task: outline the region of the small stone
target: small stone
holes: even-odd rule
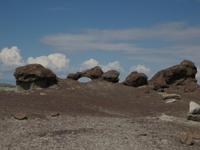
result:
[[[28,118],[26,114],[24,113],[17,113],[13,114],[14,118],[18,120],[27,120]]]
[[[163,92],[158,93],[162,96],[163,100],[172,99],[181,99],[181,96],[178,94],[171,94]]]
[[[51,113],[51,117],[56,117],[60,116],[60,113],[56,112],[52,112],[54,113]]]
[[[147,136],[147,133],[142,133],[137,136]]]
[[[169,144],[168,140],[166,139],[162,139],[161,142],[162,144],[167,145]]]
[[[189,145],[193,145],[194,143],[192,135],[188,133],[181,133],[179,137],[180,138],[180,142],[183,144]]]
[[[40,92],[40,95],[43,96],[48,95],[46,93],[42,92]]]
[[[192,114],[200,114],[200,105],[193,101],[191,101],[189,105],[189,113]]]
[[[189,120],[200,122],[200,114],[188,114],[187,117],[188,121]]]
[[[168,104],[169,103],[173,103],[177,101],[177,99],[168,99],[164,102]]]

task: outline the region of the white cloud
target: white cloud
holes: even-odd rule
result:
[[[148,27],[136,27],[121,29],[90,29],[84,30],[74,33],[66,33],[50,35],[44,37],[40,40],[45,44],[53,46],[62,51],[84,51],[91,50],[112,51],[117,51],[126,55],[131,58],[144,63],[151,63],[156,62],[169,64],[172,62],[176,62],[185,59],[190,59],[200,65],[200,61],[198,57],[200,54],[200,45],[199,41],[200,37],[200,25],[190,25],[184,22],[169,22],[167,23],[156,24]]]
[[[33,64],[35,63],[43,65],[45,67],[47,67],[55,71],[62,71],[60,70],[68,68],[69,64],[69,60],[70,61],[64,54],[57,53],[53,53],[55,54],[51,54],[47,56],[40,56],[35,58],[31,57],[28,58],[27,61],[28,64]]]
[[[85,61],[80,65],[80,69],[81,71],[86,69],[90,69],[96,66],[100,66],[104,72],[108,71],[109,70],[113,70],[111,69],[119,71],[123,70],[123,69],[120,64],[119,61],[116,61],[110,62],[107,64],[102,64],[100,63],[96,60],[92,58],[90,59],[89,59]]]
[[[3,48],[0,52],[0,61],[3,65],[8,66],[16,66],[21,65],[23,64],[22,57],[20,53],[20,49],[19,51],[18,47],[14,46],[10,48]]]
[[[107,63],[109,64],[103,65],[102,64],[102,68],[104,72],[105,72],[109,70],[115,70],[119,71],[123,69],[122,68],[119,62],[120,61],[114,61],[112,62]]]
[[[19,66],[29,64],[37,63],[42,65],[51,69],[59,75],[65,74],[66,77],[66,73],[68,70],[70,60],[63,54],[59,53],[54,53],[47,56],[40,56],[35,58],[31,57],[30,57],[26,60],[22,57],[20,51],[18,47],[14,46],[10,48],[3,48],[0,52],[0,79],[11,78],[11,76],[13,73],[16,67]]]
[[[131,67],[129,72],[136,71],[140,73],[143,73],[147,75],[151,75],[150,74],[151,71],[149,67],[148,69],[145,65],[139,64],[138,65]]]
[[[178,42],[200,37],[200,26],[189,26],[182,22],[168,22],[170,23],[157,24],[153,26],[144,28],[138,28],[118,29],[111,29],[107,30],[99,29],[93,29],[83,30],[82,32],[74,33],[68,33],[58,34],[46,36],[42,38],[42,42],[53,46],[60,47],[66,50],[91,50],[95,49],[100,50],[107,50],[128,51],[137,52],[142,50],[146,50],[146,48],[141,46],[137,46],[137,42],[134,40],[140,40],[144,41],[153,39],[162,40],[166,42],[174,42],[175,40]],[[174,46],[174,43],[171,44]]]
[[[80,67],[80,71],[92,68],[96,66],[100,66],[99,62],[96,60],[92,58],[91,58],[87,60],[82,63]]]

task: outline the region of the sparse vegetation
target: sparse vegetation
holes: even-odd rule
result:
[[[16,87],[12,86],[14,87],[8,86],[0,86],[0,92],[16,92]]]

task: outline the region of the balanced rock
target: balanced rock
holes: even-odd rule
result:
[[[194,82],[196,83],[197,81],[195,78],[197,71],[197,69],[193,62],[192,62],[188,60],[184,60],[178,65],[173,66],[166,69],[162,70],[155,74],[149,82],[152,86],[153,84],[154,89],[157,90],[161,88],[167,88],[171,85],[185,85],[189,79],[189,83]]]
[[[95,67],[87,70],[86,70],[82,72],[81,73],[81,77],[87,77],[91,79],[91,80],[101,78],[101,77],[103,74],[103,73],[102,69],[98,66]]]
[[[25,90],[27,90],[33,88],[33,87],[46,88],[52,85],[57,84],[57,78],[55,74],[49,69],[43,67],[42,65],[38,64],[32,64],[28,65],[16,68],[14,75],[16,79],[16,85],[21,88]]]
[[[125,85],[130,86],[137,87],[141,86],[146,85],[148,84],[147,77],[144,73],[139,73],[135,71],[133,72],[131,72],[127,77],[123,83]]]
[[[106,72],[102,75],[103,80],[104,80],[115,83],[119,81],[119,77],[120,73],[118,71],[114,70],[110,70]]]

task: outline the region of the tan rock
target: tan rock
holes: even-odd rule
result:
[[[18,113],[14,113],[13,116],[15,119],[20,120],[27,120],[28,119],[27,114],[19,112]]]

